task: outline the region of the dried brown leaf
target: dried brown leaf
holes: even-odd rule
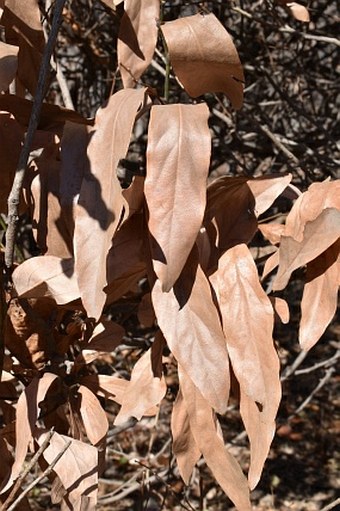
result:
[[[239,511],[250,511],[251,507],[249,496],[249,491],[247,481],[239,465],[233,456],[228,452],[218,431],[220,429],[216,426],[215,417],[212,408],[204,398],[192,381],[179,365],[180,385],[189,418],[192,434],[197,447],[202,454],[207,464],[217,481]]]
[[[238,54],[231,37],[223,26],[213,14],[199,14],[192,16],[183,17],[173,21],[167,22],[161,26],[169,51],[171,63],[178,78],[189,95],[195,97],[211,92],[224,92],[230,99],[234,108],[238,109],[242,106],[243,98],[243,86],[244,78],[243,71]]]
[[[140,77],[149,65],[151,61],[156,47],[158,30],[158,25],[160,6],[159,0],[125,0],[124,5],[124,14],[121,20],[117,47],[118,61],[124,87],[134,87]]]
[[[195,465],[201,457],[201,453],[196,443],[190,427],[190,422],[186,404],[183,398],[181,390],[179,390],[174,403],[171,418],[171,429],[173,441],[172,446],[173,453],[176,459],[179,471],[182,478],[186,485],[188,485]]]
[[[74,259],[63,259],[53,256],[36,256],[25,261],[14,270],[13,275],[13,282],[18,296],[28,298],[34,298],[49,297],[54,299],[57,304],[65,304],[79,298],[79,290],[76,276],[74,272]]]
[[[241,402],[241,414],[250,440],[251,450],[251,461],[249,473],[249,480],[251,488],[255,487],[259,479],[275,430],[275,419],[281,395],[281,390],[279,376],[279,360],[273,342],[272,336],[274,320],[274,313],[269,299],[260,285],[256,266],[246,245],[242,244],[229,249],[220,259],[218,269],[213,279],[221,312],[228,351],[233,369],[240,386]]]
[[[1,182],[0,191],[0,212],[7,213],[8,206],[7,201],[12,185],[16,168],[18,161],[24,136],[24,131],[13,116],[7,112],[0,112],[0,178]],[[2,96],[0,93],[0,101]],[[0,109],[2,108],[0,104]]]
[[[32,202],[31,206],[33,230],[38,245],[42,252],[47,254],[65,259],[73,257],[73,233],[74,225],[72,209],[67,205],[62,205],[60,199],[60,183],[61,165],[59,151],[59,144],[54,141],[45,147],[41,155],[35,159],[35,163],[38,173],[34,178],[30,187]]]
[[[257,217],[266,211],[272,204],[275,200],[286,188],[289,184],[292,178],[291,174],[282,176],[276,177],[275,176],[267,178],[257,178],[248,180],[247,183],[251,191],[255,198],[255,213]]]
[[[202,223],[206,201],[206,181],[209,168],[211,140],[208,124],[209,110],[205,104],[191,105],[175,104],[171,105],[154,106],[151,111],[148,135],[147,162],[147,174],[145,182],[145,194],[149,211],[149,228],[152,238],[151,246],[155,272],[160,280],[164,291],[169,291],[177,279],[193,246]]]
[[[17,46],[7,44],[3,42],[0,42],[0,92],[6,92],[10,84],[13,80],[16,74],[18,63],[18,59],[17,57],[19,49]]]
[[[222,177],[212,182],[208,187],[207,194],[207,205],[204,220],[204,225],[210,241],[210,246],[211,252],[208,267],[209,270],[216,268],[220,256],[229,248],[240,243],[248,243],[257,231],[257,220],[254,213],[255,203],[255,199],[248,185],[246,177]]]
[[[106,436],[109,425],[106,414],[96,396],[84,385],[80,385],[77,392],[81,395],[80,412],[88,438],[93,445],[99,444]]]
[[[149,349],[136,363],[131,373],[131,378],[128,386],[122,398],[122,406],[113,424],[118,425],[123,423],[131,417],[135,417],[139,421],[147,411],[159,404],[165,395],[167,389],[164,377],[160,378],[154,377],[151,362],[151,349]]]
[[[58,126],[62,125],[67,121],[69,121],[81,124],[93,124],[93,121],[85,118],[77,112],[49,103],[43,103],[42,106],[38,125],[38,129],[43,130],[50,130],[54,132]],[[32,101],[14,95],[6,94],[2,94],[0,97],[0,110],[11,112],[19,124],[23,126],[28,126],[33,104]]]
[[[28,446],[34,434],[35,429],[40,410],[39,405],[44,399],[51,385],[58,377],[54,374],[45,372],[41,378],[34,378],[21,394],[19,397],[16,410],[16,446],[14,463],[11,471],[11,475],[5,486],[2,488],[0,494],[8,490],[21,471],[28,450]]]
[[[317,257],[335,242],[340,235],[340,211],[331,207],[322,211],[317,218],[304,224],[303,237],[301,241],[297,241],[291,236],[282,236],[279,251],[279,269],[273,284],[273,289],[278,290],[282,289],[286,286],[293,271],[299,267],[303,266]]]
[[[306,280],[301,303],[301,317],[299,335],[299,341],[302,349],[307,350],[313,347],[322,335],[336,313],[338,302],[338,290],[340,283],[340,239],[315,259],[307,264]]]
[[[123,327],[118,324],[108,320],[103,320],[97,324],[94,329],[91,337],[88,344],[87,343],[86,349],[92,350],[105,351],[113,351],[122,341],[125,331]]]
[[[302,241],[304,230],[306,223],[317,219],[317,218],[324,209],[333,208],[340,210],[340,180],[333,181],[325,180],[327,181],[313,183],[296,201],[288,215],[286,221],[286,227],[285,236],[291,236],[297,241]]]
[[[284,299],[277,297],[270,298],[271,300],[275,311],[279,317],[282,323],[286,324],[289,323],[290,314],[289,312],[289,308],[287,303]]]
[[[265,224],[259,224],[258,229],[261,231],[262,235],[270,241],[270,243],[274,245],[279,243],[281,239],[281,237],[285,232],[285,226],[284,224],[274,223],[267,223],[269,224],[263,223]]]
[[[162,331],[170,349],[177,360],[185,370],[208,402],[218,413],[224,413],[227,407],[230,387],[229,360],[223,332],[217,310],[212,300],[211,291],[207,278],[200,267],[193,261],[189,260],[175,286],[168,293],[162,292],[161,283],[157,280],[152,291],[152,299],[158,323]]]
[[[304,6],[296,2],[285,1],[285,4],[288,9],[295,19],[302,22],[310,22],[310,17],[308,9]]]
[[[123,206],[123,196],[116,172],[118,161],[126,156],[136,115],[144,100],[145,89],[132,90],[124,89],[111,96],[106,106],[100,109],[97,113],[95,127],[88,148],[89,167],[86,171],[82,182],[77,209],[75,225],[75,264],[82,301],[89,317],[93,317],[98,320],[101,314],[106,298],[103,289],[107,283],[106,266],[106,259],[112,242],[112,238],[120,220]]]
[[[33,96],[35,94],[45,41],[42,27],[40,19],[40,10],[37,0],[26,0],[24,3],[17,0],[6,0],[3,14],[1,20],[1,24],[5,26],[5,32],[6,42],[12,44],[19,46],[17,75],[19,79]]]
[[[70,509],[77,511],[81,510],[81,503],[83,495],[90,500],[90,506],[86,509],[95,509],[97,499],[98,485],[98,452],[97,448],[66,436],[54,432],[49,444],[45,450],[43,456],[49,465],[63,449],[68,442],[72,442],[53,469],[66,491],[66,497]],[[46,436],[45,432],[35,438],[41,446]]]
[[[115,376],[103,375],[97,374],[99,375],[88,375],[81,378],[81,384],[86,385],[91,391],[97,395],[113,400],[119,404],[122,404],[123,396],[129,385],[129,381]]]

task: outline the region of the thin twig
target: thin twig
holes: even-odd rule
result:
[[[42,105],[45,94],[45,85],[51,57],[56,40],[61,20],[62,10],[66,0],[55,0],[54,14],[51,29],[47,43],[45,47],[39,74],[37,88],[33,103],[32,110],[28,127],[24,142],[20,155],[15,175],[13,185],[8,200],[8,227],[6,233],[5,265],[8,270],[12,267],[14,250],[16,229],[18,221],[18,210],[21,192],[27,164],[34,135],[38,125]]]
[[[55,466],[71,444],[73,440],[69,440],[64,446],[63,448],[53,460],[43,473],[34,480],[33,480],[31,484],[26,487],[23,491],[8,509],[8,511],[13,511],[15,508],[33,488],[52,472]]]
[[[27,465],[25,469],[21,472],[16,480],[14,485],[10,493],[1,507],[1,511],[5,511],[13,500],[16,494],[20,488],[22,483],[30,471],[35,465],[40,457],[47,447],[54,433],[52,428],[47,434],[47,435],[41,446],[40,446],[38,450]]]
[[[283,27],[279,28],[279,31],[285,33],[295,34],[307,40],[311,40],[319,42],[321,42],[329,44],[333,44],[337,46],[340,46],[340,39],[338,39],[334,37],[323,36],[315,34],[301,32],[294,29],[288,26]]]
[[[296,410],[288,417],[288,421],[293,417],[299,414],[310,402],[313,398],[316,393],[328,382],[332,375],[335,371],[335,367],[331,367],[331,368],[327,370],[324,376],[319,382],[318,384],[310,394]]]
[[[339,504],[340,504],[340,497],[338,498],[321,509],[320,511],[329,511],[333,509]]]
[[[314,371],[325,366],[328,366],[333,364],[340,356],[340,349],[338,349],[336,353],[331,357],[328,359],[309,367],[305,368],[295,371],[296,376],[297,375],[306,374]]]

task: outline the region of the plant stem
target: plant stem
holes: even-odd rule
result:
[[[62,10],[66,0],[55,0],[54,14],[50,33],[45,47],[38,79],[37,88],[33,103],[32,110],[28,127],[24,142],[20,155],[11,191],[8,200],[8,226],[6,234],[5,266],[9,271],[13,264],[13,258],[15,241],[16,229],[18,221],[18,214],[20,195],[22,187],[33,138],[38,125],[43,101],[45,94],[45,85],[51,57],[56,40],[61,20]]]

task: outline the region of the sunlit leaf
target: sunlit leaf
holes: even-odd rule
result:
[[[150,64],[155,50],[157,40],[160,5],[159,0],[125,0],[124,5],[124,14],[121,20],[117,46],[118,63],[119,65],[124,87],[134,87],[142,74]]]
[[[283,289],[287,284],[292,272],[299,267],[303,266],[317,257],[336,241],[340,234],[340,210],[332,208],[328,208],[323,210],[315,220],[306,222],[303,232],[303,238],[301,242],[297,241],[291,236],[282,236],[279,251],[279,270],[273,284],[273,289],[278,290]]]
[[[154,268],[164,291],[169,291],[179,276],[194,243],[202,223],[206,199],[206,180],[208,175],[211,146],[211,140],[208,124],[209,110],[205,104],[191,105],[176,104],[152,107],[148,135],[147,162],[147,174],[145,184],[145,194],[149,211],[149,228],[152,238],[151,244]]]
[[[229,368],[229,358],[221,325],[217,310],[213,302],[208,281],[201,268],[189,260],[176,284],[168,293],[162,292],[160,280],[156,281],[152,291],[152,299],[158,323],[172,353],[193,381],[210,405],[220,413],[225,413],[228,403],[230,383]]]
[[[132,90],[124,89],[111,96],[106,106],[100,109],[97,114],[95,126],[89,144],[87,153],[89,162],[89,166],[85,172],[80,191],[75,223],[75,264],[82,301],[89,316],[99,320],[106,298],[103,289],[107,283],[106,270],[106,258],[112,242],[112,238],[120,220],[123,206],[123,200],[121,188],[117,176],[116,171],[119,160],[126,156],[136,115],[143,102],[145,94],[145,89]]]
[[[107,433],[109,424],[106,414],[96,396],[84,385],[80,385],[77,392],[81,395],[80,412],[88,438],[93,445],[99,444],[105,437]]]
[[[239,465],[233,456],[228,452],[218,431],[213,411],[211,407],[181,367],[179,367],[180,386],[186,406],[193,438],[198,448],[217,481],[239,511],[251,511],[251,505],[249,499],[249,491],[247,481]]]
[[[196,97],[209,92],[224,92],[230,99],[234,107],[238,109],[242,106],[243,98],[243,86],[244,78],[243,71],[238,54],[231,37],[223,26],[213,14],[196,14],[198,15],[184,17],[166,23],[161,26],[169,51],[171,63],[178,78],[190,96]]]
[[[286,175],[277,177],[275,176],[267,178],[263,178],[251,179],[246,182],[255,198],[255,213],[257,217],[266,211],[272,204],[275,200],[286,188],[290,182],[292,178],[291,174]]]
[[[137,362],[132,370],[130,382],[122,398],[122,406],[115,420],[115,425],[121,424],[128,420],[131,416],[140,420],[151,407],[158,405],[165,395],[167,387],[164,378],[154,377],[151,364],[151,350],[149,349]]]
[[[95,509],[97,499],[98,485],[98,452],[97,448],[88,444],[54,432],[49,444],[42,454],[48,464],[52,463],[60,452],[64,449],[66,444],[70,442],[69,446],[53,468],[54,472],[58,477],[63,486],[66,491],[66,500],[71,505],[70,509],[77,510],[83,509],[80,506],[83,495],[89,502],[87,509]],[[43,433],[35,438],[41,446],[47,434]]]
[[[340,258],[339,254],[340,246],[340,239],[316,258],[307,264],[306,280],[301,303],[301,317],[299,335],[300,346],[306,351],[313,347],[322,335],[336,313],[338,302],[338,291],[340,283]]]
[[[79,298],[79,290],[77,280],[74,271],[74,259],[63,259],[53,256],[36,256],[25,261],[14,270],[13,275],[13,282],[18,295],[21,297],[32,298],[49,297],[54,299],[57,304],[64,304]]]
[[[233,369],[240,386],[241,402],[241,414],[250,440],[251,450],[251,462],[249,474],[249,479],[251,488],[255,487],[259,479],[275,430],[275,419],[281,395],[281,390],[279,378],[279,360],[273,342],[272,336],[274,320],[274,313],[269,299],[260,285],[256,266],[246,245],[242,244],[229,249],[220,259],[218,268],[213,280],[222,315],[223,325],[228,351]]]

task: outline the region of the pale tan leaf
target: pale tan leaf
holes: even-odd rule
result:
[[[25,261],[16,268],[13,273],[13,284],[19,297],[32,298],[49,297],[54,299],[57,304],[64,304],[79,298],[79,290],[76,277],[74,271],[74,259],[63,259],[53,256],[36,256]]]
[[[183,369],[179,365],[179,373],[180,385],[189,418],[191,431],[197,447],[202,454],[208,466],[212,472],[215,478],[224,491],[233,502],[239,511],[251,511],[251,506],[249,498],[249,491],[247,481],[239,465],[235,459],[227,450],[216,426],[213,410]]]
[[[340,210],[332,208],[328,208],[323,210],[315,220],[307,221],[303,233],[303,238],[301,242],[297,241],[292,236],[282,236],[279,251],[279,269],[273,284],[273,289],[278,290],[282,289],[286,286],[293,271],[299,267],[303,266],[317,257],[335,242],[340,235]]]
[[[289,184],[292,178],[292,174],[287,174],[287,175],[276,177],[275,176],[267,178],[257,178],[248,180],[247,183],[249,187],[255,198],[255,213],[257,217],[266,211],[272,204],[275,200],[286,188]]]
[[[333,208],[340,210],[340,180],[331,181],[327,179],[326,181],[313,183],[296,201],[288,215],[286,221],[286,227],[285,236],[291,236],[299,242],[303,241],[303,234],[306,223],[316,219],[324,209]]]
[[[72,442],[53,469],[66,491],[67,500],[71,505],[71,509],[75,511],[81,511],[80,505],[82,496],[85,496],[91,500],[92,506],[87,509],[95,509],[97,499],[98,485],[98,452],[97,448],[88,444],[54,432],[49,444],[43,453],[43,456],[49,465],[65,447],[67,443]],[[37,442],[41,445],[46,437],[45,432],[36,437]]]
[[[274,245],[279,243],[281,239],[281,237],[285,232],[285,226],[284,224],[274,223],[267,223],[269,224],[263,223],[265,224],[259,224],[258,227],[264,237],[270,241],[270,243]]]
[[[85,385],[94,393],[99,396],[114,400],[119,404],[122,404],[123,396],[129,385],[129,381],[122,378],[118,378],[117,376],[105,375],[99,375],[88,375],[81,378],[81,384]]]
[[[18,63],[18,59],[17,57],[19,48],[16,46],[10,45],[0,41],[0,92],[4,92],[8,89],[10,84],[13,80],[16,74]]]
[[[173,21],[167,22],[161,26],[162,31],[166,40],[172,66],[179,80],[190,96],[197,97],[205,93],[218,92],[224,92],[230,99],[234,108],[241,108],[243,101],[243,86],[244,78],[243,71],[238,54],[231,37],[223,26],[213,14],[198,14],[193,16],[183,17]]]
[[[224,413],[227,407],[230,387],[229,360],[223,332],[217,310],[213,302],[209,283],[201,268],[196,263],[189,260],[175,286],[168,293],[162,292],[160,280],[157,280],[152,291],[152,299],[158,323],[163,333],[169,347],[175,357],[213,408],[220,413]]]
[[[124,87],[134,87],[142,74],[150,64],[156,47],[158,30],[158,26],[160,11],[160,4],[159,0],[125,0],[124,5],[124,14],[121,20],[118,37],[117,52],[120,71]]]
[[[310,17],[308,9],[304,6],[296,2],[292,2],[286,1],[288,2],[285,2],[288,9],[294,17],[297,20],[303,22],[310,22]]]
[[[274,313],[269,299],[260,285],[256,266],[246,245],[242,244],[230,249],[221,257],[214,281],[217,297],[220,307],[229,356],[236,377],[240,386],[241,400],[244,404],[241,408],[241,414],[251,443],[251,462],[249,474],[249,480],[252,488],[257,485],[275,430],[275,419],[281,395],[281,390],[279,376],[279,360],[273,342],[272,336],[274,320]]]
[[[145,194],[149,211],[149,229],[153,239],[151,243],[154,268],[164,291],[169,291],[177,279],[193,246],[202,223],[206,201],[206,183],[209,167],[211,147],[211,138],[208,126],[209,109],[205,104],[189,105],[175,104],[171,105],[154,106],[151,111],[148,135],[147,162],[147,174],[145,182]]]
[[[282,323],[287,324],[289,321],[290,316],[289,309],[287,302],[284,299],[277,297],[270,298],[271,300],[274,308]]]
[[[89,317],[93,317],[98,320],[101,314],[106,298],[103,289],[107,283],[106,268],[106,259],[112,242],[112,238],[120,220],[123,206],[123,200],[121,188],[117,176],[116,171],[119,160],[125,157],[128,149],[131,134],[136,115],[143,102],[145,94],[145,89],[132,90],[124,89],[111,96],[105,107],[98,110],[95,125],[88,148],[89,167],[85,172],[80,191],[79,199],[76,211],[75,230],[75,264],[82,301]]]
[[[2,488],[0,493],[6,492],[17,478],[22,469],[23,464],[28,450],[28,446],[33,436],[40,410],[39,403],[43,401],[51,385],[58,377],[54,374],[46,372],[39,380],[36,376],[20,395],[18,401],[16,411],[16,446],[14,464],[13,464],[10,477],[6,485]]]
[[[201,457],[201,453],[195,442],[193,434],[190,427],[190,422],[185,402],[183,398],[181,390],[179,390],[174,403],[171,418],[171,429],[173,441],[172,446],[173,453],[176,459],[180,474],[185,484],[188,485],[195,465]]]
[[[123,423],[131,417],[135,417],[139,421],[151,407],[158,405],[165,395],[167,389],[164,377],[160,378],[154,377],[151,362],[151,348],[137,361],[132,371],[130,382],[123,396],[121,408],[113,424],[118,425]]]
[[[80,385],[77,392],[81,395],[80,412],[88,438],[93,445],[99,444],[106,436],[109,424],[106,414],[96,396],[84,385]]]
[[[307,264],[306,280],[301,303],[301,317],[299,335],[299,341],[302,349],[306,351],[313,347],[322,335],[336,313],[338,302],[337,298],[340,281],[340,258],[339,254],[340,246],[340,239],[317,258]]]

